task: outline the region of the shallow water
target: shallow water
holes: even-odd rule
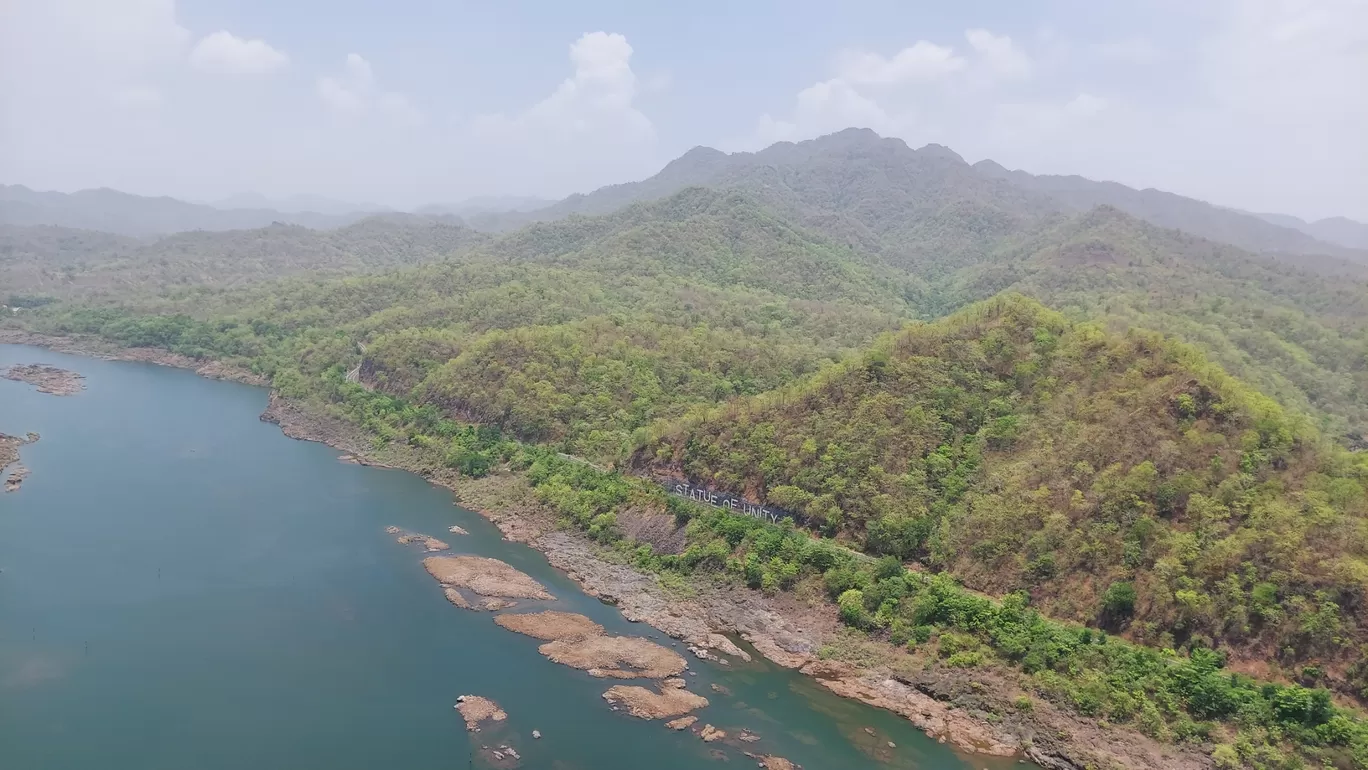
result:
[[[528,770],[660,770],[755,765],[736,750],[611,711],[600,696],[612,683],[551,663],[536,653],[538,641],[498,628],[489,613],[454,609],[421,567],[422,552],[383,533],[388,524],[437,536],[459,551],[499,558],[537,578],[558,598],[549,605],[591,616],[612,631],[674,642],[587,596],[529,547],[505,542],[485,519],[451,504],[451,494],[409,473],[344,464],[326,445],[292,440],[256,418],[266,405],[266,391],[151,365],[73,357],[22,346],[0,345],[0,364],[45,362],[84,373],[88,390],[71,398],[40,394],[25,384],[0,379],[0,432],[40,432],[41,441],[20,451],[32,474],[17,493],[0,494],[0,764],[7,770],[104,770],[461,768],[486,766],[480,745],[512,744]],[[713,701],[698,717],[732,733],[746,727],[763,737],[748,750],[784,756],[812,770],[865,767],[934,770],[1022,767],[1016,760],[957,756],[895,715],[836,697],[806,678],[763,662],[729,668],[691,659],[690,688]],[[507,725],[470,735],[452,705],[465,692],[494,698],[509,714]],[[446,533],[456,523],[470,531],[466,537]]]

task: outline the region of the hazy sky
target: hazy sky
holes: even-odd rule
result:
[[[95,186],[204,199],[252,190],[276,196],[305,192],[402,206],[488,194],[561,195],[646,176],[693,145],[746,150],[857,125],[904,138],[910,145],[942,142],[972,161],[986,157],[1035,172],[1072,173],[1167,189],[1233,206],[1316,217],[1342,214],[1368,221],[1368,0],[1141,0],[1129,3],[1065,0],[806,2],[802,0],[692,3],[403,0],[0,0],[0,181],[62,191]]]

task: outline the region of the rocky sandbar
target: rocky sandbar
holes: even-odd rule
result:
[[[667,648],[640,637],[618,637],[592,636],[577,640],[556,640],[540,646],[539,651],[554,662],[585,670],[593,676],[629,679],[634,678],[661,679],[674,676],[685,670],[687,663],[682,657]]]
[[[581,640],[588,637],[602,635],[604,630],[602,626],[585,616],[573,613],[553,611],[544,611],[535,613],[503,614],[494,618],[496,623],[506,629],[547,641],[562,640]]]
[[[421,543],[427,551],[434,552],[448,550],[450,546],[446,543],[434,537],[428,535],[417,533],[407,533],[396,538],[397,542],[402,544]]]
[[[507,715],[493,700],[477,695],[463,695],[457,698],[456,708],[461,714],[469,731],[478,731],[480,723],[487,721],[503,721],[507,719]]]
[[[19,447],[38,441],[39,436],[35,433],[30,433],[25,437],[21,437],[0,433],[0,474],[9,468],[10,472],[5,479],[4,488],[5,492],[13,492],[19,489],[23,481],[30,473],[29,469],[19,463]]]
[[[466,555],[455,556],[429,557],[422,562],[426,570],[440,582],[447,586],[467,588],[482,596],[536,599],[554,599],[542,585],[526,574],[497,559]]]
[[[0,373],[1,378],[28,383],[35,386],[39,392],[62,396],[77,394],[84,389],[83,376],[77,373],[44,364],[13,365]]]
[[[658,693],[644,687],[636,686],[617,685],[610,688],[603,694],[603,698],[614,705],[625,706],[628,712],[633,716],[645,719],[659,719],[675,717],[709,705],[707,698],[684,689],[684,681],[676,679],[663,682]],[[679,727],[672,727],[677,723],[671,722],[672,729],[681,729],[692,723],[687,723]]]

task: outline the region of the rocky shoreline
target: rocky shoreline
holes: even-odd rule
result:
[[[747,654],[725,635],[739,636],[771,662],[807,674],[836,694],[900,714],[931,737],[968,753],[1023,757],[1051,770],[1098,768],[1202,770],[1212,767],[1210,759],[1200,752],[1158,742],[1136,732],[1118,729],[1063,711],[1041,698],[1032,698],[1032,710],[1023,711],[1012,706],[1025,693],[1011,671],[922,668],[904,651],[882,642],[863,640],[887,664],[866,668],[819,656],[823,649],[840,638],[843,628],[829,602],[806,602],[789,593],[772,596],[733,585],[699,585],[690,597],[674,596],[653,576],[604,558],[599,548],[583,537],[556,527],[554,515],[537,503],[530,488],[517,476],[497,475],[472,482],[401,447],[377,454],[355,425],[318,413],[274,395],[261,419],[277,424],[292,438],[321,441],[350,454],[360,463],[410,470],[454,491],[461,504],[493,521],[507,539],[532,545],[590,595],[615,605],[629,621],[646,623],[708,656],[741,658]]]
[[[4,478],[4,489],[5,493],[19,491],[23,481],[30,473],[29,469],[20,462],[19,450],[22,446],[33,443],[39,440],[39,435],[35,433],[29,433],[23,437],[16,436],[0,433],[0,476],[8,469],[9,475]]]
[[[40,347],[57,352],[109,360],[134,361],[192,370],[197,374],[208,379],[225,380],[266,387],[270,384],[267,379],[244,369],[219,362],[205,362],[158,348],[132,348],[122,347],[96,337],[82,336],[62,337],[40,334],[18,329],[0,329],[0,344],[19,344]]]
[[[1012,706],[1026,694],[1014,671],[993,669],[946,669],[928,664],[889,644],[866,639],[861,641],[874,665],[858,666],[819,654],[842,641],[842,629],[833,606],[819,600],[805,601],[792,594],[769,595],[733,585],[697,585],[688,597],[676,595],[653,576],[607,559],[588,539],[556,528],[554,515],[539,505],[522,479],[504,474],[473,482],[403,446],[377,451],[357,426],[287,400],[272,392],[261,420],[277,424],[287,437],[327,443],[361,464],[404,469],[454,491],[461,504],[484,515],[498,526],[506,539],[530,544],[589,594],[616,605],[628,620],[647,623],[705,655],[746,655],[725,634],[737,635],[770,661],[808,675],[833,692],[902,715],[933,738],[969,753],[1021,756],[1051,770],[1083,770],[1087,768],[1206,770],[1214,765],[1200,750],[1159,743],[1141,734],[1065,712],[1042,698],[1032,698],[1029,711]],[[28,344],[113,360],[135,360],[193,370],[205,377],[266,386],[262,377],[230,366],[203,362],[155,349],[124,349],[96,340],[56,338],[0,328],[0,343]],[[646,531],[660,522],[642,522]],[[620,518],[630,525],[631,511]]]

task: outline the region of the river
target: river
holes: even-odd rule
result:
[[[0,496],[0,766],[8,770],[302,770],[352,770],[484,767],[476,749],[491,742],[515,746],[527,770],[667,770],[756,765],[735,749],[611,711],[600,695],[611,683],[541,658],[536,640],[497,628],[490,613],[455,609],[421,567],[422,553],[384,533],[387,525],[439,536],[459,551],[498,558],[535,577],[557,596],[559,609],[587,614],[614,632],[672,641],[586,595],[527,546],[506,542],[484,518],[453,505],[451,493],[409,473],[345,464],[329,446],[290,439],[257,418],[266,405],[267,391],[152,365],[75,357],[24,346],[0,345],[0,365],[43,362],[85,374],[87,390],[71,398],[41,394],[27,384],[0,379],[0,432],[39,432],[42,440],[20,450],[30,474],[19,491]],[[960,757],[893,714],[836,697],[808,678],[761,661],[729,668],[691,659],[690,689],[711,698],[699,719],[733,733],[744,726],[762,737],[747,750],[784,756],[811,770],[862,768],[937,770],[1021,767],[1014,759]],[[464,692],[493,698],[510,716],[499,730],[468,734],[452,704]],[[448,535],[453,524],[467,528],[469,536]]]

